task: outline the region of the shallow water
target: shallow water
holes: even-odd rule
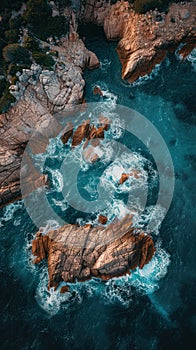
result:
[[[194,183],[196,162],[195,153],[195,66],[192,58],[183,64],[173,55],[167,58],[160,66],[156,67],[152,74],[133,84],[129,84],[121,80],[120,75],[121,68],[115,49],[117,43],[107,43],[101,30],[94,27],[90,28],[91,38],[89,38],[89,26],[81,28],[81,35],[86,37],[86,46],[97,54],[101,62],[101,67],[94,71],[85,71],[86,89],[85,93],[87,102],[99,102],[103,99],[105,112],[111,113],[114,124],[124,128],[123,119],[116,118],[111,112],[117,103],[132,108],[141,113],[152,122],[164,139],[170,151],[175,169],[175,188],[173,200],[170,209],[161,226],[153,234],[156,243],[157,251],[152,261],[141,270],[135,270],[131,276],[115,279],[105,283],[95,279],[85,283],[77,283],[70,288],[70,293],[63,295],[53,291],[47,292],[47,264],[43,262],[38,266],[34,266],[31,261],[31,241],[37,229],[29,217],[23,202],[18,202],[1,209],[0,223],[1,271],[1,349],[51,349],[55,347],[59,349],[157,349],[194,349],[196,319],[194,311],[195,301],[195,273],[194,269],[195,257],[195,206]],[[141,186],[145,187],[150,180],[155,191],[158,185],[156,168],[145,148],[140,152],[141,145],[136,143],[131,151],[128,165],[126,155],[111,163],[112,152],[108,146],[107,158],[99,163],[99,168],[89,167],[81,163],[80,150],[76,150],[74,156],[82,167],[79,178],[82,194],[87,200],[95,200],[97,195],[97,186],[100,179],[111,195],[105,213],[111,221],[117,216],[122,216],[127,212],[126,196],[135,185],[128,181],[119,194],[116,175],[121,168],[127,171],[134,162],[142,173]],[[97,222],[98,213],[88,214],[73,210],[62,197],[63,179],[60,169],[62,160],[70,161],[69,147],[64,148],[58,138],[51,141],[46,154],[45,170],[53,184],[47,195],[48,200],[57,213],[70,222]],[[152,214],[153,196],[143,216],[136,215],[138,208],[128,208],[135,211],[134,221],[143,228]],[[110,131],[109,139],[113,137],[129,144],[128,136],[117,127]],[[51,218],[43,228],[46,232],[51,228],[59,224]],[[100,86],[104,93],[103,98],[92,93],[95,85]],[[157,208],[156,217],[163,215],[162,208]],[[39,209],[41,203],[35,203]]]

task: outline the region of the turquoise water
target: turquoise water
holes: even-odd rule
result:
[[[175,55],[169,57],[147,77],[132,85],[121,80],[120,75],[121,68],[115,49],[117,43],[107,43],[101,30],[94,27],[90,27],[91,39],[88,27],[81,28],[81,35],[86,37],[86,46],[97,54],[101,62],[101,67],[94,71],[85,71],[86,89],[85,93],[87,102],[105,102],[107,110],[111,111],[117,103],[131,108],[143,114],[158,130],[164,139],[170,151],[175,169],[175,190],[171,207],[160,228],[153,232],[153,237],[156,243],[157,251],[153,259],[142,271],[136,270],[131,276],[112,280],[106,283],[94,280],[82,284],[77,282],[66,296],[55,291],[47,292],[47,267],[45,261],[35,267],[31,261],[31,241],[37,229],[29,217],[23,202],[18,202],[1,209],[0,223],[1,271],[1,349],[8,349],[110,349],[183,349],[194,349],[196,322],[195,311],[195,234],[195,199],[194,186],[196,161],[195,154],[195,72],[193,63],[186,61],[183,65]],[[85,188],[83,194],[90,200],[96,199],[98,180],[100,176],[107,187],[108,176],[113,173],[113,179],[109,178],[115,188],[115,166],[128,167],[135,162],[142,172],[144,181],[150,172],[155,191],[158,185],[156,167],[146,150],[137,142],[131,151],[131,164],[126,164],[126,158],[120,157],[114,167],[110,160],[110,148],[108,148],[108,159],[81,172],[80,176],[81,190]],[[59,138],[51,141],[46,153],[45,171],[51,180],[51,187],[47,194],[47,198],[57,213],[71,222],[97,222],[97,213],[90,215],[72,209],[62,197],[61,193],[63,180],[60,170],[62,159],[69,161],[69,147],[63,147]],[[126,193],[134,184],[127,183],[127,188],[111,197],[106,213],[111,221],[115,215],[122,216],[126,213]],[[152,213],[153,198],[143,218],[136,218],[137,224],[144,225]],[[103,97],[93,95],[93,87],[99,85],[104,93]],[[116,124],[116,131],[122,131],[123,119],[113,118]],[[45,232],[52,227],[58,224],[51,218],[43,228]],[[129,135],[119,133],[118,137],[129,143]],[[80,157],[76,151],[74,156],[80,161]],[[161,207],[156,215],[162,215]],[[39,211],[40,203],[35,203]]]

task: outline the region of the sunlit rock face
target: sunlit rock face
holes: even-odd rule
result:
[[[49,288],[53,287],[57,288],[60,282],[74,282],[77,280],[83,281],[95,277],[107,280],[113,277],[121,276],[126,274],[137,267],[141,268],[150,261],[155,251],[154,243],[151,237],[143,232],[136,230],[132,227],[131,216],[127,216],[123,220],[110,224],[106,227],[101,226],[93,227],[90,225],[80,227],[76,225],[65,225],[58,229],[49,232],[44,236],[38,231],[37,237],[32,243],[32,251],[36,258],[34,262],[38,263],[47,257],[49,276]]]
[[[166,56],[168,52],[173,52],[178,48],[179,44],[185,44],[181,50],[180,54],[185,58],[196,45],[196,36],[194,27],[196,6],[195,2],[174,4],[171,5],[167,14],[158,12],[157,10],[147,12],[146,14],[139,14],[134,12],[129,2],[118,2],[112,5],[104,1],[98,4],[92,0],[86,4],[83,10],[82,15],[85,21],[90,21],[103,26],[107,40],[119,40],[117,50],[122,66],[122,79],[128,79],[131,83],[140,77],[150,73],[157,63],[158,65]]]
[[[184,43],[190,48],[183,51],[185,57],[192,49],[196,42],[196,37],[194,29],[194,23],[195,3],[188,3],[184,4],[173,4],[169,9],[168,14],[159,14],[156,10],[145,15],[131,14],[127,25],[125,29],[121,40],[118,45],[117,50],[122,66],[122,77],[131,81],[135,81],[140,76],[146,75],[151,72],[155,65],[161,62],[168,52],[174,52],[180,43]]]

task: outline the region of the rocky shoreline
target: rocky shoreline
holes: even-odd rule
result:
[[[73,26],[74,19],[71,25],[69,36],[62,38],[57,45],[41,42],[56,54],[55,64],[52,70],[42,69],[40,65],[33,63],[29,69],[23,69],[22,73],[18,73],[18,81],[10,86],[10,91],[17,100],[16,104],[6,113],[0,115],[0,207],[21,198],[20,181],[21,162],[24,150],[33,133],[37,129],[48,139],[52,135],[57,134],[63,129],[53,115],[67,112],[73,106],[83,102],[85,82],[81,74],[84,68],[94,69],[99,67],[99,61],[95,54],[87,49]],[[104,226],[92,227],[88,225],[81,227],[74,225],[66,225],[56,230],[48,232],[44,237],[39,231],[37,237],[32,243],[32,251],[36,257],[35,264],[47,258],[49,274],[49,287],[57,288],[62,281],[67,282],[83,281],[93,277],[98,277],[104,280],[126,274],[137,267],[141,268],[150,261],[155,251],[154,243],[150,236],[132,228],[131,217],[127,217],[120,221]],[[79,20],[86,22],[93,22],[103,27],[107,40],[119,40],[117,50],[122,66],[122,78],[133,82],[139,77],[150,73],[156,64],[161,62],[168,52],[173,52],[183,43],[179,53],[185,58],[196,44],[195,25],[195,8],[196,2],[172,4],[167,14],[159,13],[156,9],[143,15],[135,13],[128,2],[118,2],[113,5],[104,1],[97,2],[93,0],[89,0],[81,9]],[[21,170],[28,180],[27,187],[27,194],[38,187],[47,185],[47,178],[37,171],[29,159],[28,166]],[[103,138],[105,128],[95,129],[89,127],[90,123],[85,123],[84,127],[84,137],[91,141],[91,146],[83,150],[89,160],[93,162],[97,159],[97,155],[93,154],[93,138]],[[44,152],[47,145],[43,138],[32,151],[36,153]],[[77,146],[80,142],[80,125],[72,137],[72,146]],[[72,136],[74,130],[69,130],[69,134],[64,130],[62,140],[64,144]],[[137,173],[123,175],[119,181],[120,185],[130,176],[138,177]],[[107,218],[100,218],[101,223],[107,223]],[[95,93],[102,94],[97,89]]]
[[[41,46],[47,46],[51,51],[56,52],[55,66],[53,70],[43,70],[38,64],[32,64],[31,69],[23,69],[23,73],[18,73],[19,82],[10,86],[10,91],[17,101],[15,105],[6,113],[0,115],[0,207],[21,198],[20,187],[20,166],[23,152],[32,133],[36,128],[47,129],[54,127],[54,121],[53,114],[65,111],[70,107],[82,103],[85,83],[81,73],[85,67],[92,69],[99,67],[99,61],[95,54],[86,49],[85,45],[76,32],[77,26],[75,16],[72,12],[69,35],[59,41],[57,45],[41,42]],[[120,40],[117,46],[117,50],[122,66],[122,78],[133,82],[139,77],[150,73],[156,64],[161,62],[168,52],[174,52],[180,44],[184,44],[178,52],[185,58],[195,46],[196,41],[195,24],[195,12],[196,2],[172,4],[167,14],[160,13],[156,10],[144,14],[138,14],[134,12],[129,2],[119,1],[112,5],[105,1],[97,2],[93,0],[82,3],[77,19],[86,23],[92,22],[103,27],[107,40]],[[46,184],[46,179],[35,177],[40,185]],[[36,188],[37,184],[33,184],[32,188]],[[61,130],[58,125],[57,133]]]
[[[10,85],[10,90],[17,100],[17,103],[6,113],[0,115],[0,207],[21,198],[20,183],[20,172],[22,156],[25,148],[32,134],[36,130],[48,137],[55,134],[53,130],[56,130],[56,135],[60,132],[61,128],[60,124],[53,118],[54,114],[65,112],[75,105],[82,103],[85,83],[81,73],[85,67],[92,69],[99,67],[99,61],[94,53],[86,49],[85,45],[76,32],[74,32],[67,38],[62,39],[58,46],[51,46],[51,49],[58,51],[58,57],[53,71],[49,70],[42,70],[41,66],[33,63],[30,69],[24,69],[22,74],[19,75],[19,80],[15,85]],[[46,179],[38,175],[32,164],[29,167],[27,177],[33,181],[29,185],[33,189],[40,185],[46,184]],[[43,152],[44,148],[40,143],[36,153]],[[29,177],[29,173],[33,173],[33,177]]]

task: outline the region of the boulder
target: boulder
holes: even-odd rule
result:
[[[130,174],[123,173],[121,176],[120,181],[119,179],[119,184],[123,184],[130,176]]]
[[[91,70],[98,68],[99,68],[100,64],[100,63],[95,53],[88,50],[87,51],[86,56],[87,54],[86,61],[86,67]]]
[[[61,139],[64,145],[65,144],[66,144],[71,137],[72,137],[73,133],[73,125],[70,121],[63,130],[62,133]]]
[[[72,146],[74,147],[80,144],[83,140],[84,139],[89,137],[90,129],[90,121],[89,119],[85,121],[80,125],[78,127],[74,133],[72,141]]]
[[[67,286],[62,286],[60,290],[60,293],[64,294],[65,293],[69,291],[69,287]]]
[[[103,215],[99,215],[98,220],[99,223],[103,225],[105,225],[107,223],[108,219],[107,217]]]
[[[97,94],[101,96],[103,96],[103,92],[102,92],[100,87],[99,86],[95,86],[93,90],[93,93],[96,95]]]

